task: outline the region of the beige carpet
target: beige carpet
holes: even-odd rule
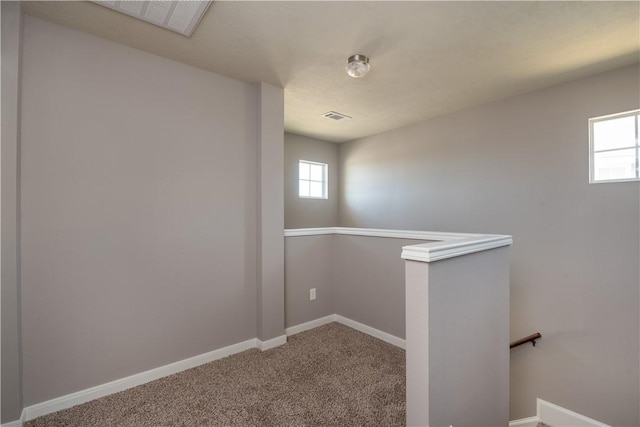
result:
[[[59,426],[155,426],[400,426],[405,424],[405,354],[403,350],[337,323],[333,323],[290,337],[286,345],[264,352],[251,350],[78,406],[32,420],[24,427]]]

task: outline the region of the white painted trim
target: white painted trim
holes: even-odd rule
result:
[[[291,336],[305,331],[310,330],[323,325],[336,321],[335,314],[333,314],[320,318],[284,329],[287,336]]]
[[[531,417],[514,420],[509,422],[509,427],[536,427],[537,423],[540,422],[540,421],[539,417],[535,416]]]
[[[256,338],[256,345],[261,351],[265,351],[282,345],[286,344],[287,340],[287,335],[282,335],[275,338],[266,341],[262,341]]]
[[[538,398],[537,401],[537,415],[541,421],[551,426],[580,427],[610,427],[610,426],[601,422],[575,412]]]
[[[21,414],[21,418],[18,420],[13,421],[6,423],[0,425],[0,427],[22,427],[25,420],[25,410],[23,410]]]
[[[26,421],[54,412],[72,407],[83,403],[137,386],[216,360],[257,347],[257,339],[253,338],[249,340],[235,344],[203,354],[153,369],[124,378],[83,390],[33,405],[24,409],[22,418]]]
[[[336,314],[335,316],[335,320],[340,323],[347,326],[391,344],[404,349],[406,349],[405,340],[369,326],[358,322],[340,315]]]
[[[190,358],[97,386],[36,404],[23,409],[21,419],[1,425],[0,427],[21,427],[24,421],[28,421],[41,416],[68,408],[99,398],[122,391],[174,374],[244,351],[254,348],[264,351],[285,344],[287,340],[287,335],[291,335],[318,327],[331,322],[335,321],[399,347],[405,349],[405,341],[402,339],[337,314],[333,314],[298,325],[286,329],[286,334],[264,342],[255,338]]]
[[[404,246],[401,255],[402,259],[423,262],[431,262],[510,245],[513,243],[512,237],[508,235],[476,234],[420,231],[377,229],[336,227],[292,229],[285,230],[285,237],[292,237],[335,234],[340,235],[351,235],[388,238],[397,238],[430,241],[430,242],[416,245]]]
[[[287,328],[285,331],[288,336],[316,328],[332,322],[337,322],[356,330],[379,339],[396,346],[405,349],[405,340],[369,326],[345,317],[337,314],[333,314],[307,322]]]
[[[376,237],[391,238],[397,238],[419,240],[438,241],[466,238],[476,236],[473,234],[425,231],[405,230],[381,229],[355,228],[343,227],[336,227],[337,234],[346,235],[352,235]]]
[[[407,246],[403,247],[401,256],[403,259],[422,262],[431,262],[440,260],[464,255],[510,245],[513,243],[511,236],[495,235],[477,235],[476,237],[438,242]]]
[[[284,229],[284,236],[287,237],[311,236],[314,235],[329,235],[336,234],[337,227],[325,227],[321,228],[313,228],[291,229]]]
[[[373,237],[394,238],[401,238],[406,239],[435,241],[467,238],[477,236],[474,234],[439,232],[404,230],[382,229],[356,228],[346,227],[323,227],[319,228],[285,229],[285,237],[309,236],[314,235],[328,235],[332,234],[343,235],[352,235]]]
[[[560,427],[611,427],[603,423],[554,404],[538,398],[536,400],[536,416],[515,420],[509,422],[509,427],[535,427],[539,421],[551,426]]]

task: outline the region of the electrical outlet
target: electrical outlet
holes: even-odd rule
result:
[[[312,300],[312,301],[316,299],[316,288],[311,288],[310,291],[310,300]]]

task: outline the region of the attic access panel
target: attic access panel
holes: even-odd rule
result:
[[[202,17],[210,5],[211,1],[92,1],[97,4],[109,8],[136,18],[189,37],[191,36]]]

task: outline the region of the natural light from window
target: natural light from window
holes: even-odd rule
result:
[[[640,169],[639,144],[638,139],[640,110],[589,119],[590,131],[590,183],[602,182],[633,181],[640,180]]]
[[[327,174],[328,165],[326,164],[303,160],[299,160],[299,198],[328,199],[327,183],[328,179]]]

